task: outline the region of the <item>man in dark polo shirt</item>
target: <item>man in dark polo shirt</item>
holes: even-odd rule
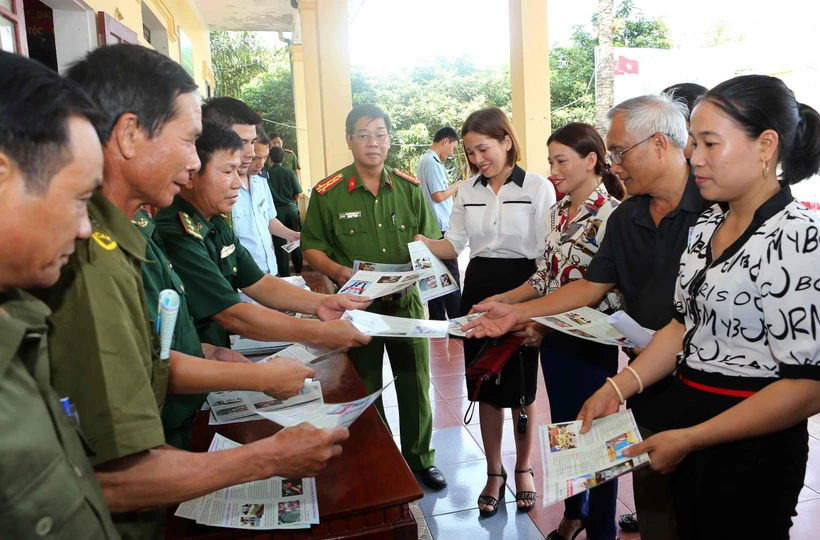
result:
[[[473,328],[472,337],[499,336],[511,331],[516,325],[528,323],[531,317],[557,314],[584,306],[597,305],[611,289],[618,287],[623,295],[626,312],[644,327],[655,330],[664,327],[674,317],[673,293],[681,256],[687,245],[689,230],[709,204],[701,196],[683,152],[688,140],[685,105],[662,94],[632,98],[614,107],[607,115],[611,122],[607,138],[612,170],[623,182],[631,198],[623,202],[610,216],[603,242],[583,278],[562,287],[554,293],[522,304],[508,305],[491,302],[475,306],[475,310],[487,313],[464,328]],[[635,471],[634,488],[636,506],[641,522],[641,535],[644,540],[667,540],[677,538],[668,478],[648,471]],[[645,438],[657,431],[659,418],[665,411],[653,409],[655,398],[669,387],[672,377],[628,401]],[[634,359],[636,351],[630,349],[627,353]]]

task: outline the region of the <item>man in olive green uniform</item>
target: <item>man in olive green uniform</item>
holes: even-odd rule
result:
[[[282,163],[282,166],[292,170],[296,176],[298,183],[301,183],[301,169],[297,155],[292,150],[284,148],[283,138],[281,133],[275,132],[270,133],[271,143],[271,147],[279,147],[283,149],[285,153],[285,156]],[[273,168],[272,164],[267,170],[269,172]]]
[[[95,454],[91,460],[120,535],[127,540],[162,537],[164,510],[140,512],[145,509],[158,509],[234,484],[285,473],[303,457],[306,444],[319,444],[313,451],[307,450],[311,460],[324,463],[334,452],[335,442],[347,433],[301,429],[288,435],[287,431],[239,448],[240,452],[190,453],[166,446],[160,414],[167,392],[188,394],[221,390],[257,390],[276,395],[284,378],[292,377],[288,391],[292,395],[303,386],[306,373],[299,365],[236,364],[207,361],[172,350],[168,360],[159,359],[158,338],[148,329],[149,311],[143,286],[141,264],[149,264],[146,239],[132,223],[141,205],[166,206],[200,164],[194,142],[202,129],[195,82],[177,63],[152,50],[133,45],[122,44],[96,49],[71,68],[66,77],[79,83],[115,122],[103,149],[105,164],[103,185],[87,204],[92,224],[90,240],[78,241],[56,285],[44,293],[53,312],[49,319],[51,376],[56,391],[75,402],[88,443]],[[264,470],[248,470],[247,462],[261,463]],[[307,473],[314,468],[301,466]]]
[[[41,302],[19,288],[51,286],[58,278],[60,269],[72,251],[75,239],[88,238],[91,231],[84,202],[101,182],[103,160],[100,139],[107,120],[79,90],[42,65],[19,56],[0,51],[0,226],[5,234],[0,245],[0,433],[0,537],[11,539],[37,538],[114,540],[119,538],[79,433],[79,422],[68,401],[64,408],[51,384],[47,339],[49,309]]]
[[[440,236],[440,232],[424,198],[418,179],[407,173],[384,166],[384,160],[390,145],[390,120],[386,113],[373,105],[359,105],[352,110],[346,121],[346,138],[355,162],[314,186],[300,242],[306,259],[312,266],[341,285],[351,277],[354,260],[394,264],[408,263],[410,258],[407,245],[416,234]],[[410,468],[419,473],[423,483],[433,489],[443,489],[447,482],[434,463],[435,451],[431,448],[432,418],[428,393],[429,383],[429,353],[427,339],[411,339],[374,338],[369,345],[353,350],[349,354],[369,393],[381,388],[383,354],[386,347],[394,376],[399,408],[402,452]],[[375,300],[368,311],[381,314],[409,318],[424,318],[423,306],[416,286],[402,294]],[[384,412],[380,400],[376,403],[383,418]]]
[[[279,220],[287,227],[295,231],[301,231],[301,225],[297,201],[302,190],[293,170],[285,167],[282,162],[285,157],[285,151],[281,148],[274,146],[270,149],[270,158],[274,165],[268,170],[268,183],[272,196]],[[301,249],[297,248],[289,254],[281,246],[286,244],[286,240],[273,236],[273,242],[280,276],[289,276],[289,255],[292,256],[295,273],[300,273],[302,269],[302,254]]]

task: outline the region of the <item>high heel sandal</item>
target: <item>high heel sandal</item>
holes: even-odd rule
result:
[[[578,535],[586,529],[586,524],[585,520],[581,520],[582,522],[582,526],[576,530],[570,539],[567,539],[560,534],[557,529],[553,531],[548,535],[547,534],[546,540],[575,540]],[[616,535],[615,540],[620,540]]]
[[[479,506],[483,505],[492,507],[492,510],[484,510],[479,507],[480,516],[487,518],[494,516],[498,510],[499,501],[503,501],[506,489],[507,473],[502,465],[502,474],[492,473],[487,473],[487,477],[499,477],[503,478],[503,482],[499,490],[499,495],[497,499],[486,495],[479,496],[478,501]]]
[[[525,503],[524,506],[517,506],[517,510],[520,512],[527,513],[533,509],[535,505],[537,493],[534,491],[517,491],[515,496],[516,502],[521,501]],[[530,473],[534,477],[534,473],[531,466],[528,470],[513,470],[517,474],[523,474]],[[531,504],[526,504],[530,502],[531,500]]]

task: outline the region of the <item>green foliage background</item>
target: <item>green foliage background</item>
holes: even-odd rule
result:
[[[388,156],[388,164],[414,173],[419,159],[429,146],[434,134],[441,126],[453,126],[458,132],[465,118],[474,110],[494,104],[511,115],[511,89],[508,66],[480,70],[466,57],[420,61],[407,69],[384,75],[354,65],[351,69],[353,104],[372,103],[382,108],[391,115],[394,131],[393,143]],[[297,150],[292,85],[289,57],[286,48],[273,49],[265,48],[254,33],[211,32],[212,57],[216,81],[215,96],[228,95],[242,99],[263,116],[266,130],[282,132],[286,147]],[[597,45],[597,17],[593,14],[590,26],[576,26],[569,44],[552,46],[549,59],[552,128],[556,129],[571,121],[593,122],[595,109],[594,49]],[[662,20],[646,18],[631,0],[623,0],[614,12],[614,42],[616,47],[672,48],[668,29]],[[462,151],[451,164],[451,177],[457,179],[467,176],[467,163]]]

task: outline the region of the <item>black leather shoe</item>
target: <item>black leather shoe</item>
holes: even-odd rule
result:
[[[618,521],[618,525],[623,531],[634,533],[639,532],[639,526],[636,514],[634,513],[621,515]]]
[[[447,487],[447,482],[442,472],[435,466],[432,466],[428,468],[417,472],[423,484],[429,488],[438,491]]]

